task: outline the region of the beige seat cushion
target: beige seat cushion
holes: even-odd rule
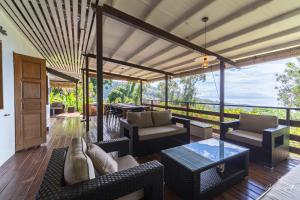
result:
[[[271,128],[276,128],[278,125],[278,118],[275,116],[259,115],[255,115],[251,114],[241,113],[240,116],[240,125],[239,129],[249,131],[260,133],[262,133],[264,129]]]
[[[87,155],[86,152],[86,146],[85,141],[81,138],[73,138],[70,146],[67,153],[65,162],[64,171],[64,178],[66,183],[69,184],[73,184],[92,179],[96,178],[95,177],[95,173],[92,161],[91,160]]]
[[[113,173],[118,171],[118,165],[116,161],[111,156],[98,146],[94,144],[90,144],[87,152],[93,163],[97,172],[98,172],[103,175],[106,174]]]
[[[255,146],[260,147],[262,146],[263,136],[263,135],[259,133],[246,131],[242,130],[234,130],[227,133],[226,134],[226,138],[240,142],[242,142],[251,145]]]
[[[171,125],[156,127],[147,128],[143,128],[138,130],[139,140],[143,141],[144,140],[156,139],[158,138],[170,136],[180,134],[186,133],[186,128],[180,127],[176,125],[172,124]]]
[[[300,165],[298,165],[285,175],[278,180],[271,188],[272,189],[268,190],[261,198],[258,199],[265,200],[294,200],[299,199],[300,195],[300,178],[299,180],[300,174]]]
[[[130,155],[125,155],[127,156],[119,157],[118,160],[118,171],[125,170],[139,165],[137,161]],[[142,189],[137,191],[126,195],[122,197],[117,199],[118,200],[139,200],[143,198],[144,196],[144,190]]]
[[[170,110],[166,110],[164,111],[153,111],[152,114],[153,122],[155,127],[161,126],[168,125],[172,124],[171,120],[172,114],[171,116],[171,112]]]
[[[128,123],[132,124],[136,124],[139,128],[142,128],[153,127],[153,123],[152,118],[151,111],[145,111],[143,112],[128,112],[127,115],[127,119]]]
[[[118,165],[118,171],[125,170],[139,165],[137,161],[130,155],[125,155],[127,156],[119,157],[117,161]]]

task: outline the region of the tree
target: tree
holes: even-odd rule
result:
[[[297,63],[293,63],[291,62],[287,63],[284,72],[280,74],[276,74],[276,79],[280,84],[280,86],[276,87],[276,88],[278,92],[278,99],[281,103],[282,105],[290,107],[299,107],[300,105],[300,58],[297,58]]]
[[[108,95],[108,101],[110,102],[121,103],[133,103],[138,104],[140,96],[139,95],[140,88],[140,84],[137,84],[134,82],[130,83],[127,83],[123,85],[121,85],[112,90]]]
[[[200,74],[198,75],[194,75],[183,77],[180,80],[180,84],[184,85],[183,86],[183,89],[182,94],[181,101],[186,102],[190,102],[195,100],[195,97],[197,92],[197,88],[196,86],[197,82],[202,81],[200,82],[205,82],[206,78],[205,74]]]

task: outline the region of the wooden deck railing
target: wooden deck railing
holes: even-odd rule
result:
[[[219,107],[220,105],[217,103],[210,103],[190,102],[186,102],[168,101],[168,107],[165,106],[165,101],[157,100],[143,100],[143,104],[151,107],[152,110],[159,109],[168,109],[172,110],[173,114],[177,116],[188,118],[192,120],[204,122],[214,125],[214,132],[219,133],[219,127],[220,123],[219,116],[220,118]],[[299,112],[300,108],[277,107],[265,106],[240,105],[230,104],[225,104],[225,114],[224,112],[225,121],[227,121],[239,118],[239,113],[230,113],[230,108],[244,108],[243,112],[252,109],[257,109],[280,110],[281,112],[279,118],[279,123],[283,125],[287,125],[291,127],[291,129],[295,128],[300,128],[300,123],[300,119],[296,120],[292,118],[292,112]],[[294,131],[291,132],[290,137],[290,152],[300,154],[300,129],[299,132],[294,133]],[[197,108],[197,105],[201,105],[202,109]],[[205,110],[205,107],[210,107],[209,110]],[[273,115],[277,114],[271,113]],[[266,112],[264,113],[271,114]],[[284,117],[281,115],[284,114]]]

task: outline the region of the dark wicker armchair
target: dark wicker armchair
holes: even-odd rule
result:
[[[55,200],[63,200],[70,199],[74,200],[85,199],[91,200],[95,199],[108,200],[116,199],[125,195],[139,190],[144,188],[144,199],[154,200],[159,199],[163,199],[163,165],[156,161],[151,161],[129,169],[106,175],[99,175],[94,179],[72,185],[65,185],[64,180],[64,165],[67,148],[62,148],[58,149],[54,149],[47,169],[43,181],[37,194],[36,199]],[[96,143],[107,152],[118,151],[120,155],[124,155],[128,154],[128,138],[122,138],[113,140]]]
[[[141,139],[140,133],[142,129],[141,129],[135,124],[131,124],[125,119],[120,119],[120,131],[121,137],[128,137],[130,141],[130,153],[135,156],[141,156],[159,152],[163,149],[165,149],[181,145],[186,144],[190,142],[190,120],[173,116],[171,119],[172,123],[170,126],[177,128],[175,124],[179,123],[183,125],[184,131],[178,134],[174,134],[166,135],[163,134],[158,137],[145,139],[145,140]],[[152,128],[147,128],[150,129]]]
[[[273,116],[258,116],[257,122],[253,121],[253,116],[249,115],[245,117],[251,117],[250,121],[247,126],[249,127],[246,131],[241,124],[240,120],[229,122],[221,122],[221,139],[227,141],[243,146],[250,148],[250,160],[264,162],[267,166],[272,167],[279,162],[287,159],[289,154],[289,126],[278,125],[278,118],[277,123],[271,128],[263,128],[260,132],[254,131],[248,129],[255,129],[255,123],[263,125],[261,127],[265,126],[269,123],[264,121],[265,119]],[[228,129],[232,129],[231,131]],[[276,116],[275,119],[276,122]]]

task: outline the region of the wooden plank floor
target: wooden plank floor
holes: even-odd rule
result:
[[[95,119],[91,119],[91,131],[87,134],[85,133],[83,124],[78,115],[72,115],[72,117],[59,117],[52,120],[52,124],[47,137],[47,143],[42,145],[39,147],[18,152],[0,167],[0,199],[6,200],[11,199],[34,199],[36,193],[42,180],[43,175],[46,169],[51,153],[54,148],[64,147],[69,145],[72,137],[83,136],[86,140],[91,142],[95,141],[96,132]],[[282,163],[273,169],[266,168],[259,164],[250,163],[249,172],[249,177],[225,192],[219,194],[211,199],[255,199],[265,191],[267,187],[275,182],[279,178],[300,163],[299,159],[296,157],[292,157],[287,161]],[[118,137],[111,127],[104,126],[105,134],[104,138],[108,139],[111,137]],[[174,192],[166,188],[165,196],[167,200],[175,200],[180,199]],[[146,162],[155,159],[160,160],[159,155],[157,154],[137,159],[141,162]],[[194,137],[192,140],[196,140]]]

